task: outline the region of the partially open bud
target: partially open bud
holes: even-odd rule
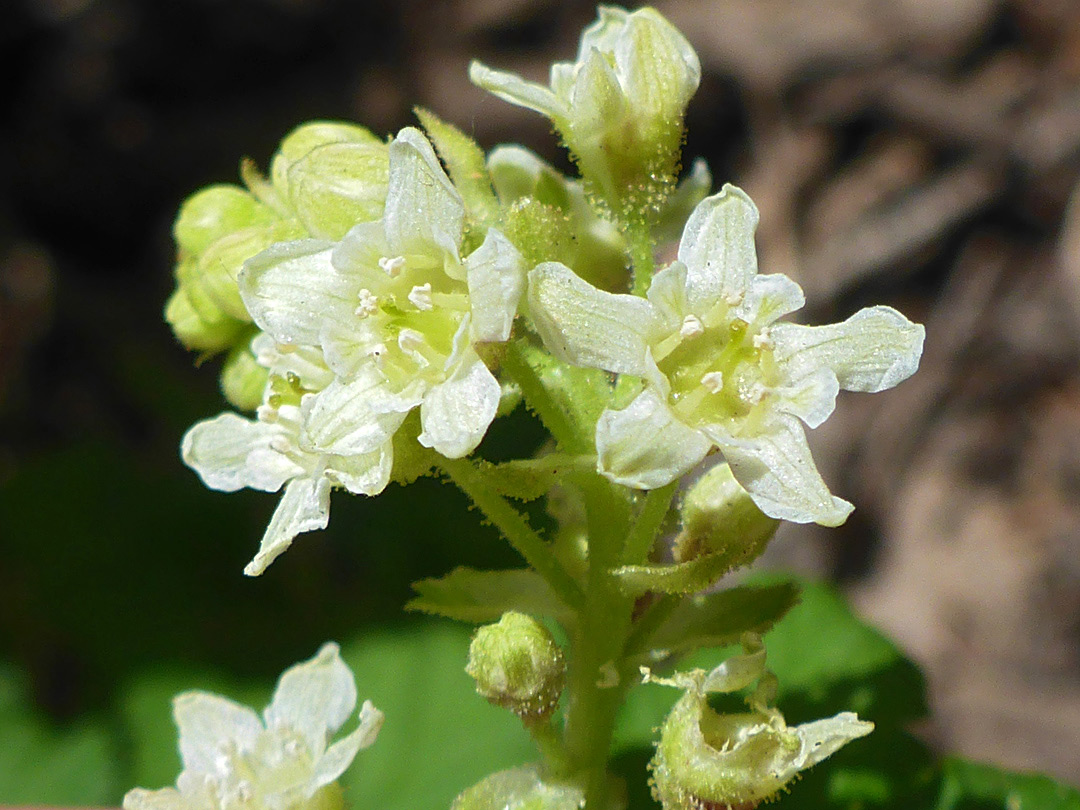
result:
[[[765,653],[759,636],[747,633],[743,641],[745,654],[732,657],[707,674],[703,669],[676,674],[670,679],[653,677],[645,670],[645,682],[656,682],[686,690],[665,721],[655,756],[651,762],[653,795],[668,810],[700,810],[713,807],[751,806],[774,797],[802,772],[828,757],[847,743],[871,732],[874,726],[849,712],[795,727],[788,727],[781,712],[770,706],[776,687],[776,677],[765,669]],[[720,715],[707,704],[709,692],[735,692],[755,682],[759,684],[747,700],[749,712]]]
[[[736,480],[727,464],[717,464],[700,478],[689,490],[683,500],[680,508],[682,529],[676,539],[673,554],[676,562],[687,562],[708,554],[723,554],[729,561],[728,569],[747,564],[760,555],[778,527],[779,521],[764,514]]]
[[[565,681],[565,666],[562,652],[547,629],[531,616],[512,611],[504,614],[498,623],[479,627],[471,643],[466,671],[477,682],[477,691],[492,703],[511,710],[526,722],[544,719],[553,712],[558,702]]]
[[[460,794],[451,805],[451,810],[579,810],[584,804],[584,791],[580,786],[570,782],[559,782],[542,779],[538,766],[525,766],[492,774]]]

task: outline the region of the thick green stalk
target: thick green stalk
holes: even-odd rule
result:
[[[588,452],[592,450],[591,445],[551,393],[535,370],[522,353],[519,343],[511,341],[507,346],[502,362],[503,367],[519,386],[527,406],[534,411],[557,442],[568,450],[579,452]]]
[[[643,224],[635,224],[628,227],[625,234],[628,242],[628,249],[632,265],[633,275],[633,284],[632,291],[635,295],[644,296],[651,283],[655,268],[654,243],[649,232],[648,226]]]
[[[439,465],[446,474],[473,502],[501,532],[507,540],[544,579],[568,606],[578,611],[583,603],[583,594],[578,584],[556,559],[551,548],[529,525],[525,517],[504,498],[488,485],[483,472],[466,459],[454,459],[440,458]]]
[[[634,565],[641,564],[646,561],[669,510],[679,483],[675,481],[664,487],[648,491],[642,498],[636,521],[627,538],[622,559],[623,564]]]

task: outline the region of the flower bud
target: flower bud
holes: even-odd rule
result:
[[[778,527],[779,521],[764,514],[735,479],[727,464],[717,464],[700,478],[688,491],[681,504],[682,530],[676,539],[673,554],[676,562],[687,562],[708,554],[720,553],[729,559],[729,567],[734,568],[747,564],[760,555]]]
[[[220,378],[221,387],[226,400],[239,410],[246,411],[253,411],[261,404],[269,375],[268,370],[259,364],[248,345],[240,343],[231,350],[223,366]]]
[[[491,774],[459,795],[451,806],[451,810],[579,810],[584,804],[584,792],[580,786],[570,782],[557,782],[541,779],[537,766],[526,766]]]
[[[182,255],[198,256],[217,240],[231,233],[249,227],[267,225],[277,219],[276,214],[247,191],[237,186],[225,184],[216,184],[200,190],[185,200],[181,207],[173,228],[174,237]]]
[[[547,629],[531,616],[509,610],[497,623],[480,627],[471,641],[466,672],[477,682],[477,691],[492,703],[509,709],[527,722],[545,718],[553,712],[557,704],[564,684],[565,666],[562,652]]]

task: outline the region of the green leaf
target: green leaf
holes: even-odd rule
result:
[[[107,805],[118,803],[121,785],[117,742],[106,724],[85,718],[67,727],[56,727],[31,709],[26,678],[12,667],[0,667],[0,804]]]
[[[743,632],[765,633],[799,602],[799,588],[795,583],[786,582],[767,586],[740,586],[723,591],[684,599],[653,635],[649,644],[650,648],[678,654],[705,647],[721,647],[738,642]]]
[[[1080,791],[1039,774],[1009,772],[987,765],[979,764],[955,758],[948,758],[942,764],[942,779],[941,790],[935,810],[1080,810]]]
[[[534,616],[547,616],[564,623],[572,616],[569,610],[540,575],[531,569],[481,571],[459,566],[444,577],[420,580],[412,585],[418,596],[406,604],[406,609],[440,615],[466,622],[481,623],[498,620],[505,611],[514,610]]]
[[[440,623],[427,623],[402,630],[373,633],[345,650],[344,658],[356,674],[360,699],[370,699],[385,715],[385,723],[374,746],[362,752],[342,779],[349,807],[408,810],[449,807],[455,796],[490,773],[536,759],[536,752],[516,718],[510,713],[494,707],[475,694],[475,683],[463,672],[470,638],[468,629]]]
[[[450,176],[466,204],[470,217],[488,225],[494,222],[498,215],[498,204],[489,176],[483,151],[474,140],[452,125],[443,121],[430,111],[417,107],[414,111],[446,166]]]

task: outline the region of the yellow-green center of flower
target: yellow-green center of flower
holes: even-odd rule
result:
[[[668,379],[670,386],[669,404],[684,423],[697,427],[709,424],[721,424],[734,433],[759,418],[764,410],[763,402],[779,380],[772,349],[767,337],[742,319],[730,317],[728,304],[722,303],[703,316],[687,315],[678,331],[653,348],[659,369]]]

